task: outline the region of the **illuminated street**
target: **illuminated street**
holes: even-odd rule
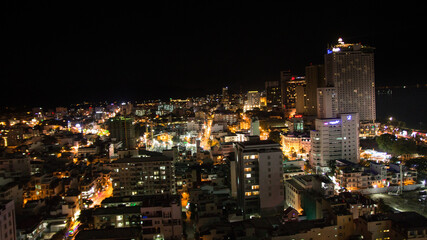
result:
[[[205,150],[209,150],[210,148],[209,141],[211,133],[211,129],[213,120],[212,119],[208,119],[207,122],[208,123],[204,125],[203,132],[201,134],[201,141],[200,146]]]
[[[89,207],[90,208],[92,208],[96,206],[101,204],[102,201],[106,198],[111,197],[113,193],[113,189],[111,181],[108,181],[108,184],[104,191],[99,192],[94,194],[90,200],[94,201],[93,202]]]
[[[108,185],[106,187],[104,191],[101,191],[96,193],[89,199],[93,201],[93,202],[89,207],[89,208],[93,208],[101,204],[101,203],[104,199],[112,196],[113,190],[112,184],[111,181],[108,181]],[[82,224],[77,220],[75,220],[75,221],[71,223],[66,233],[66,238],[69,239],[74,239],[78,232],[78,227]],[[78,219],[80,211],[76,214],[75,219]]]

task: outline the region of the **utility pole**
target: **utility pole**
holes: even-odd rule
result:
[[[400,165],[400,188],[398,193],[399,195],[402,194],[403,190],[403,185],[404,187],[403,182],[403,177],[402,162]]]

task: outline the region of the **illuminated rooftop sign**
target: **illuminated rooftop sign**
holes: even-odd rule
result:
[[[325,126],[328,125],[335,125],[340,123],[340,121],[338,120],[336,120],[334,121],[325,122],[324,124]]]

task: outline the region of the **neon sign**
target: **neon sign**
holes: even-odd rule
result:
[[[332,125],[339,124],[340,121],[338,120],[334,120],[336,121],[331,121],[328,123]]]

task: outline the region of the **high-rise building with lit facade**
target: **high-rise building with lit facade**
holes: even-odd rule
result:
[[[223,87],[222,90],[222,97],[221,102],[225,105],[227,105],[228,104],[230,100],[229,91],[228,87]]]
[[[317,112],[317,88],[326,87],[325,73],[324,69],[324,65],[309,65],[311,66],[306,66],[305,70],[305,74],[306,86],[305,91],[306,95],[305,100],[305,110],[304,115],[312,116],[316,116]]]
[[[280,83],[281,101],[282,107],[285,111],[285,116],[288,117],[292,116],[296,113],[301,114],[304,112],[305,100],[305,91],[306,85],[305,76],[298,76],[292,75],[290,71],[280,71]]]
[[[285,82],[285,88],[284,92],[285,96],[283,97],[284,101],[283,104],[285,107],[285,112],[289,115],[294,115],[289,113],[295,113],[297,106],[297,99],[303,106],[305,105],[304,100],[305,90],[306,84],[305,77],[303,76],[292,76],[289,80]],[[301,113],[303,112],[298,112]]]
[[[123,148],[129,149],[133,149],[136,147],[135,128],[133,124],[133,118],[129,117],[121,116],[117,116],[117,117],[109,119],[107,123],[108,129],[111,135],[110,136],[112,139],[118,142],[122,141],[123,145]]]
[[[338,111],[337,98],[336,89],[333,87],[326,87],[324,88],[317,88],[317,118],[333,118],[337,117]]]
[[[282,108],[281,91],[280,81],[267,81],[265,83],[266,99],[267,109],[270,110],[277,108],[280,109]]]
[[[260,101],[261,93],[257,91],[248,91],[247,96],[246,94],[246,99],[244,107],[244,111],[249,111],[254,109],[255,108],[260,108]]]
[[[235,167],[237,182],[237,200],[239,208],[241,209],[244,217],[245,218],[255,215],[267,216],[283,210],[284,195],[283,176],[283,154],[278,144],[269,140],[251,140],[244,142],[235,142],[236,167]]]
[[[376,117],[375,94],[375,82],[374,59],[374,48],[362,45],[360,43],[354,44],[348,44],[339,39],[338,44],[328,48],[324,57],[325,61],[325,73],[327,84],[335,87],[337,92],[338,100],[338,110],[340,113],[355,112],[359,113],[360,121],[375,121]]]
[[[280,71],[280,91],[282,108],[286,109],[285,103],[286,101],[286,94],[287,96],[286,90],[287,86],[286,86],[288,81],[292,78],[292,74],[290,70],[285,70],[287,71]]]
[[[349,113],[345,114],[341,114],[336,118],[315,119],[315,130],[310,131],[311,144],[310,163],[311,167],[317,171],[328,172],[331,162],[332,161],[344,159],[356,163],[358,163],[360,159],[359,148],[359,120],[358,113]]]
[[[109,164],[112,170],[111,175],[113,187],[114,188],[113,195],[118,196],[147,195],[176,194],[175,173],[173,159],[162,155],[157,156],[153,156],[133,158],[124,158],[113,161]]]

